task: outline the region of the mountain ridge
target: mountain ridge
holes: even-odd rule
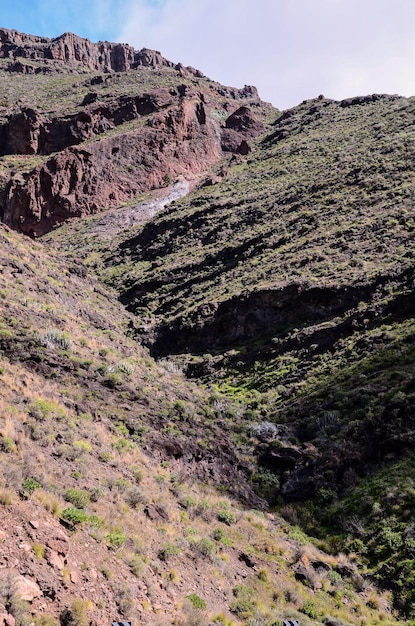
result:
[[[148,67],[164,66],[173,67],[173,63],[164,58],[159,52],[145,48],[137,51],[129,44],[104,42],[93,43],[88,39],[80,37],[70,32],[66,32],[56,38],[50,38],[24,34],[14,30],[0,28],[0,59],[15,60],[7,65],[7,70],[11,72],[26,73],[36,73],[36,71],[51,71],[60,69],[65,72],[72,66],[79,71],[79,66],[83,66],[89,71],[115,72],[132,70],[142,65]],[[23,63],[21,59],[46,62],[44,66],[34,66],[29,63]],[[53,64],[55,60],[59,64]],[[52,61],[51,67],[48,62]]]

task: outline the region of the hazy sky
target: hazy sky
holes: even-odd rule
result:
[[[70,0],[0,0],[0,26],[52,38],[68,30],[94,41],[102,40],[127,42],[138,49],[144,47],[155,48],[172,61],[194,66],[214,80],[237,87],[249,84],[257,86],[261,97],[282,109],[295,105],[304,100],[321,94],[337,99],[372,93],[399,93],[406,96],[415,95],[415,0]]]

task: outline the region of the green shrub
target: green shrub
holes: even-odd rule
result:
[[[132,450],[135,446],[134,442],[127,439],[123,437],[120,437],[111,444],[111,447],[115,449],[119,452],[126,452]]]
[[[65,617],[65,622],[66,626],[89,626],[90,622],[90,618],[89,615],[93,605],[90,601],[79,598],[73,600],[70,608],[67,611]]]
[[[179,554],[180,551],[178,546],[176,544],[172,543],[168,543],[159,550],[158,555],[159,559],[165,561],[167,561],[171,556],[175,556]]]
[[[236,517],[234,513],[226,506],[222,506],[217,513],[217,517],[218,521],[220,521],[228,525],[229,526],[236,523]]]
[[[108,534],[107,533],[106,540],[107,542],[110,547],[115,549],[121,547],[125,542],[127,538],[125,533],[119,530],[114,530],[114,531]]]
[[[233,594],[236,598],[251,599],[255,596],[255,591],[253,588],[243,584],[237,584],[233,589]]]
[[[53,349],[57,348],[62,350],[67,351],[72,349],[72,343],[70,339],[68,334],[55,329],[49,329],[42,334],[38,334],[36,337],[37,341],[42,345],[48,348]]]
[[[27,491],[30,495],[31,494],[37,489],[41,488],[41,484],[33,478],[28,478],[23,481],[22,486],[22,487],[26,493]]]
[[[98,516],[96,515],[91,515],[89,516],[88,516],[86,521],[87,521],[89,527],[96,529],[102,528],[104,525],[104,520]]]
[[[317,619],[318,616],[318,612],[316,607],[312,601],[310,600],[306,600],[303,605],[300,609],[300,611],[312,619]]]
[[[5,488],[0,488],[0,504],[2,505],[9,506],[13,504],[14,500],[14,493],[11,489]]]
[[[196,503],[196,500],[191,496],[186,496],[180,500],[180,506],[181,506],[186,509],[189,509],[195,507]]]
[[[143,493],[141,489],[137,487],[133,487],[127,491],[125,498],[127,503],[132,507],[136,507],[140,504],[146,504],[147,500],[147,496]]]
[[[59,420],[65,419],[66,413],[63,407],[52,401],[49,401],[39,397],[37,398],[29,405],[28,412],[30,416],[39,421],[43,421],[47,419],[51,419],[53,418]]]
[[[132,472],[135,480],[137,484],[140,484],[142,481],[144,477],[144,475],[143,471],[139,467],[133,466],[131,469]]]
[[[60,626],[60,622],[55,618],[51,616],[47,615],[44,615],[36,617],[33,618],[33,622],[34,626]]]
[[[212,535],[213,539],[218,542],[222,541],[224,539],[225,535],[225,533],[223,529],[221,528],[217,528],[213,530]]]
[[[268,570],[264,568],[263,568],[259,570],[257,574],[257,578],[264,583],[269,582],[270,579]]]
[[[125,585],[122,585],[115,589],[115,597],[118,609],[121,615],[124,616],[128,615],[131,611],[133,607],[134,603],[132,592],[129,586]]]
[[[45,556],[46,550],[44,545],[40,544],[35,542],[33,545],[33,551],[35,555],[38,559],[43,559]]]
[[[16,450],[16,444],[12,437],[1,435],[0,436],[0,451],[7,453],[14,453]]]
[[[241,598],[230,604],[230,611],[236,615],[241,619],[248,619],[254,615],[255,609],[255,605],[249,600],[245,598]]]
[[[134,576],[138,577],[142,575],[144,570],[144,564],[142,558],[138,555],[134,555],[129,559],[128,564],[130,570]]]
[[[74,526],[79,525],[87,521],[88,517],[86,513],[82,510],[77,508],[72,507],[68,507],[62,512],[61,517],[64,520],[68,522]]]
[[[213,541],[208,538],[205,537],[200,539],[194,544],[197,550],[201,555],[206,556],[212,556],[216,551],[216,545]]]
[[[262,470],[257,472],[251,477],[250,481],[255,491],[260,497],[265,499],[272,506],[278,503],[279,499],[280,485],[280,481],[279,476],[267,469]]]
[[[198,596],[197,594],[193,593],[192,593],[185,597],[190,601],[194,608],[204,610],[208,607],[207,606],[206,601]]]
[[[73,445],[74,449],[79,453],[91,453],[92,451],[92,446],[90,442],[86,440],[74,440]]]
[[[103,380],[103,384],[107,387],[111,389],[114,389],[121,384],[122,380],[121,376],[119,372],[113,372],[109,374],[108,374],[106,378]]]
[[[74,505],[78,509],[82,509],[90,502],[90,497],[88,493],[84,490],[76,488],[68,488],[64,493],[64,499]]]

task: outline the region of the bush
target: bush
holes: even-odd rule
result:
[[[115,589],[115,597],[119,612],[123,616],[128,615],[131,611],[133,607],[134,603],[132,593],[130,588],[126,585],[123,585]]]
[[[41,616],[33,618],[33,622],[34,626],[60,626],[60,622],[55,618],[51,616],[47,615],[43,615]]]
[[[208,607],[207,606],[206,601],[198,596],[197,594],[193,593],[192,593],[185,597],[192,603],[192,604],[194,608],[204,610]]]
[[[218,511],[217,516],[218,521],[220,521],[228,525],[229,526],[236,523],[236,517],[234,513],[227,507],[223,507]]]
[[[142,470],[138,467],[135,466],[131,468],[132,473],[137,484],[140,484],[142,481],[144,477],[144,474]]]
[[[82,509],[90,502],[90,497],[88,493],[84,490],[76,488],[70,488],[65,491],[64,495],[64,499],[74,505],[78,509]]]
[[[49,419],[54,418],[58,420],[63,420],[66,416],[66,411],[58,404],[52,401],[49,401],[39,397],[37,398],[29,405],[28,412],[30,416],[39,421],[43,421]]]
[[[85,440],[76,440],[73,442],[73,446],[76,451],[81,454],[84,453],[91,453],[92,451],[92,446],[90,442]]]
[[[312,619],[317,619],[318,615],[318,613],[317,609],[314,604],[311,600],[306,600],[308,601],[305,601],[300,611]]]
[[[176,544],[172,543],[168,543],[159,550],[158,555],[159,559],[164,561],[168,561],[169,557],[178,555],[180,551],[178,546]]]
[[[41,488],[41,484],[33,478],[27,478],[27,479],[23,481],[22,486],[23,490],[28,493],[31,494],[37,489]]]
[[[33,551],[35,555],[38,559],[43,559],[45,556],[46,550],[44,545],[40,544],[35,542],[33,545]]]
[[[108,545],[113,548],[118,548],[122,546],[125,542],[127,538],[125,533],[119,530],[115,530],[107,535],[106,538]]]
[[[264,568],[263,568],[259,570],[257,574],[257,578],[264,583],[269,582],[270,579],[268,570]]]
[[[267,469],[264,469],[259,472],[255,473],[250,480],[251,483],[257,495],[264,499],[272,506],[276,505],[279,501],[280,485],[280,481],[279,476]]]
[[[0,504],[3,505],[9,506],[13,504],[14,498],[14,494],[10,489],[6,488],[0,488]]]
[[[0,451],[7,453],[14,453],[16,450],[16,446],[15,442],[12,437],[1,435],[0,436]]]
[[[243,584],[237,584],[233,589],[233,595],[238,598],[248,599],[252,599],[255,595],[255,591],[254,588]]]
[[[215,528],[212,533],[212,536],[215,541],[220,542],[225,538],[225,533],[223,529],[221,528]]]
[[[132,507],[136,507],[140,504],[146,504],[148,500],[146,495],[142,491],[139,487],[134,487],[129,489],[125,497],[126,502]]]
[[[72,507],[68,507],[62,512],[61,517],[64,520],[68,522],[74,526],[79,525],[87,521],[88,517],[86,513],[82,510],[77,508]]]
[[[50,349],[58,348],[66,351],[72,349],[72,343],[67,333],[62,332],[55,329],[49,329],[42,334],[44,335],[38,334],[36,338],[40,344]]]
[[[121,437],[114,441],[111,445],[111,447],[115,449],[119,452],[126,452],[132,450],[135,446],[134,442],[127,439],[123,437]]]
[[[64,616],[63,623],[67,626],[89,626],[90,622],[89,614],[93,606],[91,602],[80,598],[76,598],[72,603],[70,608],[66,611]]]
[[[248,619],[253,616],[255,611],[255,607],[253,603],[249,600],[245,598],[241,598],[230,604],[230,611],[236,615],[241,619]]]
[[[206,556],[212,556],[216,551],[216,544],[211,540],[207,538],[201,538],[201,539],[197,541],[194,545],[197,550],[201,555]]]
[[[144,571],[144,563],[141,557],[137,555],[134,555],[129,559],[128,564],[130,570],[134,576],[138,577],[142,575]]]

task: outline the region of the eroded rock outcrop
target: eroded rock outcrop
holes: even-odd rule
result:
[[[68,147],[78,144],[124,123],[161,110],[173,104],[175,99],[167,89],[160,88],[138,96],[121,96],[108,103],[94,103],[87,108],[73,114],[49,119],[31,107],[23,107],[20,111],[11,114],[7,121],[1,128],[0,154],[33,154],[46,155],[63,150]],[[89,95],[96,95],[92,91]],[[93,102],[96,98],[90,98]]]
[[[151,117],[146,125],[135,130],[90,143],[86,148],[73,146],[59,152],[30,173],[17,175],[10,181],[6,191],[3,222],[28,234],[39,236],[69,218],[93,213],[104,207],[115,207],[145,191],[165,186],[167,182],[180,175],[190,176],[202,171],[217,160],[221,154],[218,124],[214,120],[205,118],[201,113],[203,102],[183,100],[164,112],[160,112]]]
[[[64,62],[66,66],[61,66],[62,71],[71,67],[81,65],[88,69],[107,72],[112,71],[119,72],[135,68],[140,65],[156,67],[154,66],[161,65],[174,66],[171,62],[166,60],[159,52],[144,48],[140,51],[135,51],[133,47],[127,44],[104,42],[93,43],[89,40],[67,32],[53,39],[25,34],[14,30],[0,29],[0,58],[9,59],[15,62],[10,64],[9,71],[16,71],[20,73],[36,73],[36,67],[33,71],[26,72],[21,61],[16,60],[20,58],[37,61],[51,61]]]
[[[92,43],[69,32],[51,40],[0,28],[0,59],[4,60],[2,70],[31,74],[53,71],[91,74],[80,84],[83,94],[76,98],[77,84],[71,85],[69,103],[65,91],[49,110],[49,103],[19,99],[3,109],[0,121],[0,157],[5,156],[6,167],[0,171],[0,216],[4,223],[27,234],[38,237],[68,219],[119,206],[146,191],[166,186],[180,175],[190,180],[208,171],[226,153],[246,155],[252,150],[252,139],[262,132],[263,124],[252,111],[263,106],[254,87],[234,89],[215,84],[193,68],[173,64],[156,51],[145,48],[137,52],[130,45],[105,42]],[[51,157],[47,159],[7,159],[8,155]],[[125,82],[122,74],[131,72]],[[35,76],[34,83],[44,78]]]
[[[243,155],[248,154],[251,150],[248,140],[258,136],[264,129],[264,125],[258,119],[248,106],[241,106],[228,117],[225,122],[225,128],[222,133],[222,150]]]

